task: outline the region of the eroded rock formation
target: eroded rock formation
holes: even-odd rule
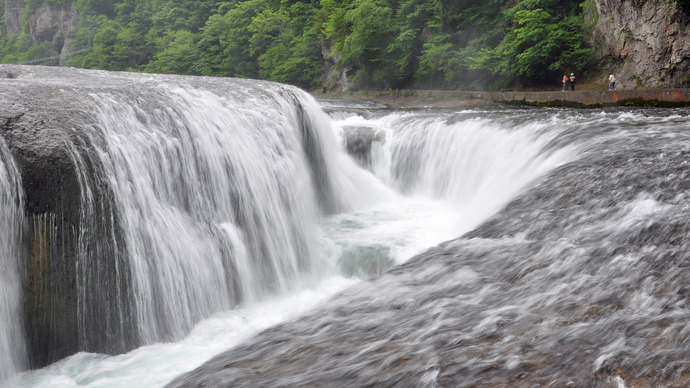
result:
[[[69,45],[72,40],[71,35],[76,30],[78,23],[78,14],[73,1],[69,1],[62,4],[56,4],[45,2],[40,3],[33,8],[27,8],[25,0],[5,0],[5,26],[9,36],[24,33],[29,34],[34,45],[50,42],[55,55],[61,55],[59,64],[64,66],[65,55],[69,50]],[[23,19],[27,19],[26,30],[24,30]],[[29,10],[28,16],[24,14]]]
[[[675,1],[661,0],[642,1],[638,0],[595,0],[598,17],[592,39],[602,58],[613,58],[609,68],[602,69],[603,73],[613,72],[617,76],[618,84],[626,88],[645,88],[686,86],[690,81],[688,74],[690,70],[690,32],[687,28],[690,18],[686,11]]]
[[[114,288],[124,289],[123,298],[127,298],[128,286],[126,276],[119,275],[112,268],[122,264],[112,243],[102,244],[102,236],[115,235],[115,242],[118,237],[111,221],[103,222],[100,212],[110,213],[111,205],[106,199],[107,193],[99,189],[87,190],[84,186],[103,187],[98,178],[79,129],[88,119],[80,109],[78,100],[65,98],[67,91],[55,87],[26,84],[14,80],[0,91],[0,134],[4,139],[18,167],[25,196],[26,229],[24,233],[24,245],[26,249],[25,272],[23,276],[23,317],[26,333],[29,367],[38,367],[49,364],[81,350],[106,353],[121,352],[133,346],[132,336],[123,334],[124,327],[131,331],[130,312],[121,313],[130,306],[117,299],[113,302]],[[22,72],[31,67],[0,70],[0,78],[22,78]],[[88,284],[96,285],[88,292],[78,291]],[[113,323],[125,323],[119,328],[112,328]]]

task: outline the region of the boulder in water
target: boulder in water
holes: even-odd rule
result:
[[[347,126],[343,128],[343,137],[347,153],[353,157],[362,167],[371,169],[371,156],[372,144],[377,141],[383,143],[385,140],[385,134],[383,131],[374,129],[374,128],[362,126]]]

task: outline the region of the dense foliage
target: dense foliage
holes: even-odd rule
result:
[[[587,31],[582,15],[583,3],[566,0],[336,0],[249,0],[241,1],[185,0],[74,0],[79,16],[79,23],[68,51],[91,49],[68,60],[70,66],[102,69],[259,78],[289,83],[308,88],[331,86],[341,78],[332,75],[346,73],[350,88],[444,88],[487,89],[552,83],[565,73],[582,72],[593,54],[586,42]],[[52,50],[49,43],[35,45],[26,33],[9,37],[4,32],[0,38],[0,62],[9,63],[44,56]],[[71,0],[27,0],[27,13],[46,2],[56,6],[69,6]]]

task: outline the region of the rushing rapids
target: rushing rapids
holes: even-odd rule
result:
[[[314,99],[297,89],[265,82],[4,66],[13,77],[1,81],[2,135],[0,143],[0,261],[7,270],[0,277],[0,385],[27,387],[296,386],[687,386],[689,338],[687,253],[690,137],[686,110],[571,110],[480,107],[467,110],[392,110],[381,106]]]
[[[690,339],[688,238],[690,234],[689,173],[690,139],[687,110],[586,111],[501,109],[493,111],[406,113],[400,119],[388,115],[375,121],[400,131],[399,122],[435,114],[437,125],[475,131],[494,126],[514,135],[526,126],[534,129],[521,136],[551,137],[541,155],[573,147],[578,157],[550,172],[542,181],[510,202],[499,213],[461,237],[442,244],[385,273],[343,291],[316,311],[261,333],[249,341],[215,357],[200,368],[175,380],[170,386],[442,386],[526,386],[679,387],[688,385]],[[427,162],[446,157],[454,150],[448,147],[412,161],[407,170],[424,171],[424,179],[443,169],[441,164],[427,170]],[[449,181],[473,182],[456,169]],[[431,137],[439,135],[429,124],[424,132]],[[491,170],[482,160],[476,160],[483,173]],[[405,148],[405,144],[393,144],[392,155]],[[415,148],[424,148],[425,141],[416,143]],[[516,167],[513,161],[500,169]],[[509,155],[504,148],[497,158]],[[502,149],[495,141],[490,148]],[[530,171],[539,165],[525,165]]]
[[[23,198],[20,186],[20,176],[4,141],[0,138],[0,286],[0,382],[6,381],[18,372],[25,362],[25,354],[22,330],[21,314],[20,257],[20,250],[21,232],[24,222],[22,211]]]
[[[250,81],[154,76],[17,66],[7,67],[2,92],[3,134],[8,144],[6,165],[16,163],[20,178],[3,173],[3,226],[3,253],[8,279],[3,282],[3,327],[10,336],[22,323],[12,311],[22,300],[29,366],[41,366],[80,351],[116,354],[144,345],[184,338],[196,323],[218,312],[316,284],[334,269],[316,223],[319,216],[369,206],[392,193],[340,151],[325,115],[306,93],[286,86]],[[26,195],[26,258],[10,244],[19,245],[22,220],[17,187],[20,180]],[[13,337],[13,342],[3,341],[2,353],[17,353]],[[25,280],[23,296],[17,295],[15,284],[22,276]],[[21,261],[25,274],[13,269]]]

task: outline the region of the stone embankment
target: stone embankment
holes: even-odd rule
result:
[[[690,89],[659,89],[657,90],[632,90],[598,91],[591,90],[581,91],[529,92],[473,92],[470,97],[491,100],[496,102],[521,103],[531,105],[592,107],[607,106],[690,106]]]
[[[416,90],[385,92],[371,92],[365,95],[332,96],[344,98],[364,99],[399,108],[421,108],[428,107],[445,108],[478,105],[493,103],[501,103],[540,106],[600,107],[611,106],[634,106],[665,107],[690,106],[690,89],[653,89],[645,90],[638,89],[634,90],[618,90],[614,91],[602,90],[565,91],[515,91],[499,92]],[[322,97],[318,93],[314,93],[315,97]]]

